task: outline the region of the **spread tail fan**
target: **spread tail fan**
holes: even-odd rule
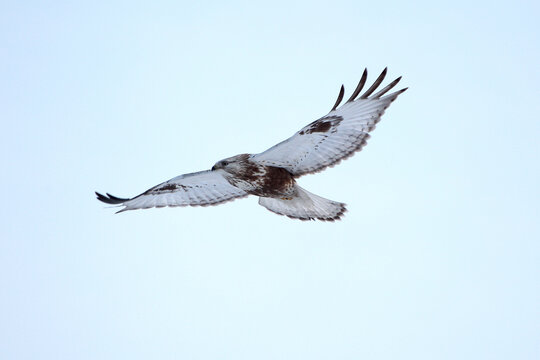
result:
[[[316,219],[324,221],[332,221],[339,220],[346,211],[346,204],[326,199],[311,193],[297,185],[295,185],[297,192],[296,196],[290,199],[259,197],[259,203],[260,205],[277,214],[287,216],[291,218],[303,220],[312,220]]]

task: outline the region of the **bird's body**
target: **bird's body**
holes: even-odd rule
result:
[[[329,200],[310,193],[296,184],[296,178],[309,173],[315,173],[338,163],[361,149],[385,110],[405,89],[383,96],[387,92],[397,84],[398,78],[376,94],[371,95],[381,83],[386,73],[386,68],[375,82],[360,98],[356,99],[364,86],[367,76],[367,70],[350,98],[343,106],[337,108],[343,97],[343,86],[334,106],[329,114],[311,123],[286,140],[260,154],[241,154],[217,162],[210,170],[182,175],[158,185],[131,199],[118,198],[109,194],[106,196],[96,193],[99,200],[109,204],[125,205],[121,211],[155,207],[197,205],[213,205],[250,195],[259,196],[259,204],[278,214],[302,220],[316,219],[330,221],[339,219],[346,210],[345,204]]]
[[[262,165],[252,160],[253,154],[241,154],[217,163],[212,170],[220,172],[223,177],[232,185],[241,189],[250,195],[254,195],[262,197],[274,197],[289,198],[295,196],[295,186],[296,182],[293,175],[283,168],[279,167]]]

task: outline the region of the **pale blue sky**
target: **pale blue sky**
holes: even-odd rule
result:
[[[263,2],[208,2],[204,4],[153,1],[151,5],[131,1],[92,3],[11,1],[0,4],[0,92],[2,128],[0,135],[3,200],[0,229],[0,359],[540,359],[540,239],[539,218],[540,8],[537,2]],[[303,187],[321,196],[348,203],[349,213],[338,223],[301,222],[279,217],[258,206],[255,197],[212,208],[153,209],[119,214],[95,200],[93,190],[130,197],[176,175],[209,168],[217,160],[243,152],[260,152],[329,111],[343,82],[349,95],[366,66],[372,79],[387,65],[390,79],[403,75],[402,84],[411,88],[391,106],[363,151],[335,168],[298,180]]]

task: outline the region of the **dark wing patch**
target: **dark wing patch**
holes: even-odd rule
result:
[[[344,119],[340,116],[327,116],[313,122],[307,126],[299,132],[300,135],[316,133],[316,132],[323,133],[327,132],[331,129],[334,129],[332,132],[336,132],[335,131],[336,126]]]
[[[178,188],[178,184],[172,183],[167,183],[169,184],[165,184],[162,186],[148,190],[147,193],[153,193],[170,192],[174,191]]]

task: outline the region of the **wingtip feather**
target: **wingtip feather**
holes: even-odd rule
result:
[[[106,193],[107,196],[104,195],[98,192],[95,192],[96,195],[98,200],[105,203],[110,204],[116,205],[117,204],[121,204],[129,200],[130,199],[124,198],[119,198],[108,193]]]
[[[332,111],[336,110],[337,106],[338,107],[342,100],[344,95],[344,86],[342,83],[338,97],[334,105],[331,110]]]
[[[364,99],[365,99],[369,97],[378,87],[383,81],[387,73],[387,69],[386,67],[375,81],[371,87],[359,98]]]

